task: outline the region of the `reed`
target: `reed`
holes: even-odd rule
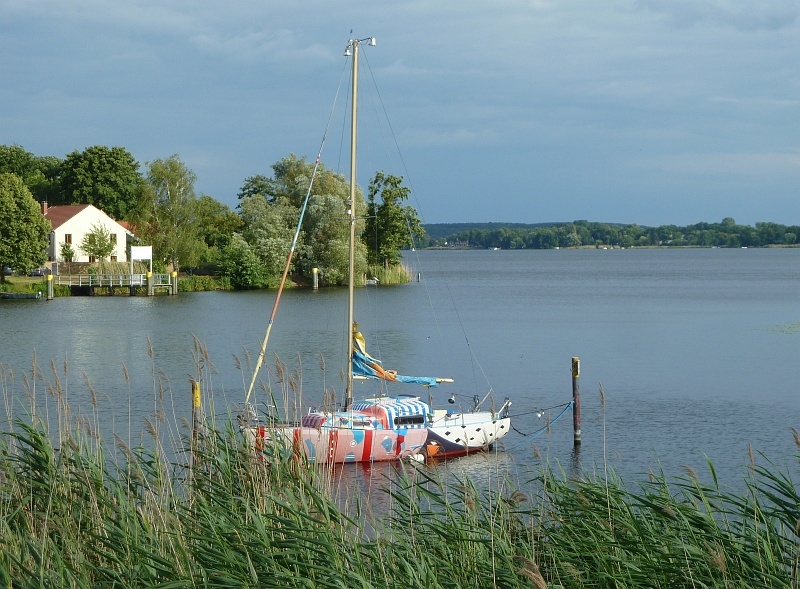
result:
[[[411,282],[412,278],[412,273],[409,267],[401,263],[387,268],[382,265],[370,265],[367,274],[369,278],[377,278],[380,284],[385,285],[402,284]]]
[[[800,495],[792,478],[760,455],[753,456],[744,494],[721,490],[709,462],[710,484],[702,483],[693,470],[669,481],[661,472],[631,491],[609,470],[599,477],[574,479],[545,464],[520,483],[499,470],[481,482],[458,474],[458,462],[427,465],[399,463],[385,485],[378,510],[372,499],[338,489],[334,470],[307,464],[277,442],[258,453],[246,445],[230,420],[215,428],[211,418],[193,439],[187,423],[182,436],[165,436],[175,448],[165,450],[159,418],[150,423],[151,442],[134,447],[118,436],[110,446],[98,433],[96,415],[77,417],[69,413],[64,383],[45,386],[56,404],[58,431],[50,431],[46,413],[11,419],[0,439],[0,583],[6,587],[381,587],[398,588],[515,587],[796,588],[800,586]],[[201,343],[195,342],[195,357],[201,373],[213,370]],[[155,412],[162,411],[165,393],[154,368]],[[4,399],[13,393],[9,371],[0,371]],[[26,383],[28,397],[34,396],[33,382],[44,378],[35,368]]]

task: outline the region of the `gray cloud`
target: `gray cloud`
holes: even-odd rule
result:
[[[245,176],[270,172],[269,165],[292,152],[314,158],[345,64],[342,52],[349,37],[377,36],[379,46],[366,48],[363,75],[374,74],[381,97],[369,97],[371,83],[364,79],[361,105],[365,116],[373,103],[387,109],[427,221],[545,221],[578,218],[650,224],[691,222],[732,216],[739,221],[800,222],[800,201],[793,197],[800,182],[800,73],[797,1],[671,0],[464,0],[457,6],[420,0],[356,0],[346,7],[321,0],[293,3],[145,0],[111,3],[98,0],[0,0],[0,53],[2,143],[17,143],[40,155],[60,155],[95,144],[125,146],[142,162],[178,153],[198,176],[197,189],[233,206]],[[323,160],[334,169],[340,160],[338,138],[330,137]],[[360,183],[386,164],[375,159],[359,167]],[[365,145],[370,141],[369,115],[360,127]]]
[[[716,26],[732,27],[740,31],[777,30],[794,26],[797,22],[799,10],[797,0],[777,0],[763,1],[741,0],[636,0],[639,5],[654,12],[666,14],[675,25],[682,27],[692,26],[701,23],[706,23]]]

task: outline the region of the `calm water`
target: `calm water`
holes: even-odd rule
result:
[[[685,464],[703,473],[708,455],[724,483],[736,485],[745,474],[749,445],[797,475],[798,463],[790,428],[800,429],[800,357],[800,249],[687,250],[433,251],[412,252],[406,259],[423,281],[398,287],[363,288],[357,291],[357,316],[371,353],[402,373],[455,377],[457,382],[434,392],[434,402],[442,405],[453,391],[463,404],[492,388],[497,401],[508,395],[513,401],[515,431],[506,438],[505,455],[492,459],[534,466],[536,452],[569,470],[602,468],[604,459],[628,481],[661,467],[671,476],[681,474]],[[190,414],[189,379],[201,373],[209,403],[222,413],[243,399],[250,372],[236,367],[257,354],[274,298],[274,292],[181,294],[177,297],[126,297],[60,298],[53,301],[0,301],[2,388],[15,415],[22,415],[26,402],[24,372],[30,373],[34,352],[48,382],[54,382],[51,362],[67,390],[74,414],[93,414],[86,378],[99,393],[98,411],[104,427],[127,433],[136,441],[146,417],[152,415],[161,388],[171,423]],[[306,402],[319,401],[324,386],[341,391],[341,369],[345,355],[345,290],[286,291],[269,344],[270,365],[276,353],[296,376]],[[549,435],[531,437],[547,420],[536,418],[535,409],[558,406],[571,399],[571,357],[581,357],[583,444],[579,455],[573,454],[571,415],[556,423]],[[211,363],[196,361],[192,336],[205,346]],[[39,382],[35,395],[41,411],[51,401]],[[264,374],[263,383],[280,391],[274,370]],[[357,383],[356,395],[369,393],[369,383]],[[463,468],[484,464],[486,459],[467,459]],[[601,385],[605,393],[604,410],[598,392]]]

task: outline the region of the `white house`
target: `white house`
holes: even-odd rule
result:
[[[49,207],[43,202],[42,208],[43,216],[51,222],[52,229],[49,235],[49,244],[47,249],[48,261],[64,262],[61,255],[62,244],[71,244],[75,255],[72,261],[77,262],[94,262],[95,260],[79,248],[86,234],[91,232],[95,227],[102,226],[108,231],[115,246],[115,250],[110,257],[110,261],[127,262],[126,254],[127,236],[132,235],[125,226],[116,221],[100,210],[90,204],[76,205],[60,205]]]

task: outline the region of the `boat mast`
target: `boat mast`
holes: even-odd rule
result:
[[[357,132],[357,101],[358,79],[358,51],[360,43],[365,42],[374,47],[376,43],[374,36],[359,40],[350,40],[345,51],[345,56],[352,56],[351,139],[350,194],[348,203],[349,231],[348,313],[346,372],[347,376],[345,410],[349,410],[353,401],[353,386],[352,359],[354,348],[353,340],[354,318],[354,290],[356,219],[355,205],[356,201],[356,154]]]

